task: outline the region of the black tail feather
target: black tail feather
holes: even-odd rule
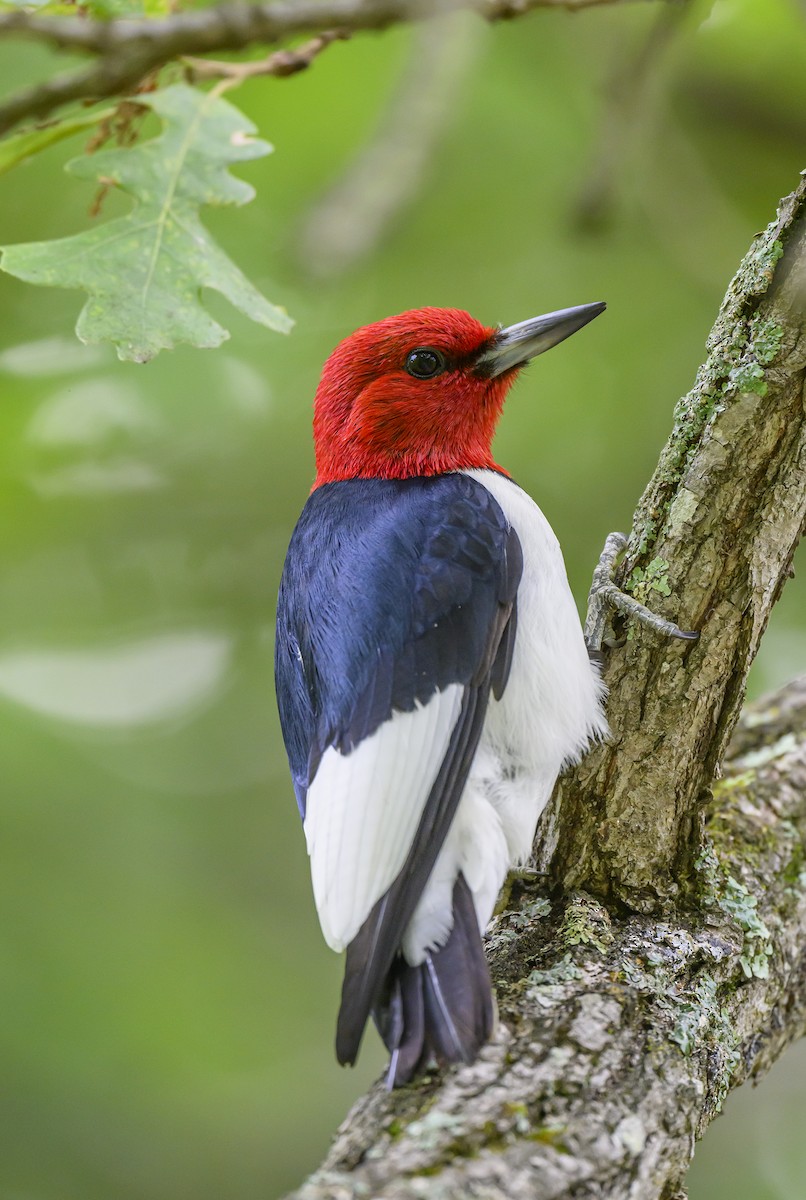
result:
[[[390,1009],[383,1008],[383,1001],[373,1013],[379,1031],[391,1055],[387,1086],[391,1088],[410,1079],[426,1067],[429,1055],[429,1048],[426,1036],[426,1020],[421,968],[409,966],[402,958],[397,958],[392,971],[393,980]]]
[[[453,894],[453,928],[445,946],[427,955],[423,963],[413,968],[399,956],[392,966],[384,994],[372,1014],[392,1058],[388,1078],[389,1087],[402,1085],[427,1068],[430,1063],[472,1062],[492,1032],[495,1012],[489,971],[483,949],[471,893],[463,875],[458,875]]]
[[[388,996],[395,961],[404,932],[413,914],[452,822],[464,787],[484,720],[490,684],[488,680],[465,690],[459,719],[454,727],[448,748],[402,870],[390,888],[378,901],[347,949],[341,1004],[337,1021],[336,1052],[339,1063],[353,1064],[357,1056],[364,1028],[371,1012],[384,1004],[383,996]]]

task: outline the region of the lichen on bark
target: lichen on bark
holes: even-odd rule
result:
[[[747,674],[806,520],[806,413],[803,393],[806,361],[806,182],[780,204],[777,216],[753,244],[732,281],[707,344],[708,353],[691,391],[676,406],[672,433],[635,513],[633,530],[620,573],[625,585],[662,615],[701,633],[698,643],[673,645],[644,630],[630,628],[624,646],[609,655],[605,670],[613,736],[567,778],[544,820],[539,862],[564,887],[580,887],[615,898],[640,911],[656,911],[695,887],[694,866],[699,853],[703,808],[741,707]]]
[[[387,1093],[380,1083],[358,1103],[341,1128],[324,1164],[295,1195],[295,1200],[413,1200],[457,1200],[471,1195],[490,1200],[664,1200],[681,1190],[696,1138],[721,1108],[729,1089],[767,1068],[786,1044],[806,1028],[806,678],[747,714],[718,794],[707,810],[703,853],[698,866],[699,904],[662,917],[614,911],[587,894],[557,895],[548,903],[533,880],[514,884],[512,906],[495,920],[488,942],[502,1019],[497,1033],[476,1064],[426,1078],[400,1092]],[[764,949],[765,971],[747,971],[748,947]],[[789,717],[783,732],[768,740],[784,706]],[[746,759],[762,749],[766,760],[749,772]]]

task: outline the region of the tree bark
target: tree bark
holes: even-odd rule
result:
[[[638,911],[652,911],[692,887],[702,828],[702,810],[742,705],[747,675],[774,603],[787,576],[806,518],[806,214],[806,181],[781,203],[776,219],[755,240],[731,284],[707,343],[708,355],[689,394],[676,405],[674,429],[635,514],[631,540],[621,571],[622,585],[660,614],[701,633],[698,643],[672,643],[640,628],[628,628],[626,645],[609,655],[605,668],[613,740],[595,750],[564,783],[544,821],[539,861],[558,883],[616,897]]]
[[[787,1044],[806,1029],[806,677],[746,712],[725,776],[714,786],[703,847],[697,866],[699,906],[660,919],[638,914],[619,917],[582,891],[549,902],[531,885],[521,886],[516,903],[495,922],[487,940],[501,1010],[498,1034],[477,1063],[393,1094],[378,1085],[352,1110],[322,1166],[296,1194],[294,1200],[336,1200],[482,1197],[486,1200],[671,1200],[680,1195],[696,1139],[719,1110],[729,1089],[767,1069]]]
[[[637,510],[621,577],[628,590],[666,616],[701,632],[699,643],[672,643],[632,626],[606,659],[612,741],[597,748],[561,783],[540,830],[535,858],[554,889],[545,895],[545,875],[515,882],[508,907],[489,931],[488,948],[502,1016],[497,1034],[475,1064],[435,1075],[391,1095],[377,1085],[349,1114],[322,1166],[295,1195],[295,1200],[351,1200],[358,1197],[509,1200],[677,1200],[696,1141],[732,1087],[768,1068],[788,1043],[806,1030],[806,677],[744,714],[722,777],[721,760],[741,708],[747,672],[787,573],[806,517],[806,182],[801,183],[749,250],[725,298],[694,387],[676,407],[674,429]]]

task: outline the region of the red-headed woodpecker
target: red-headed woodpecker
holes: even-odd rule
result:
[[[507,392],[527,361],[577,331],[605,309],[598,303],[562,310],[503,329],[486,327],[461,310],[423,308],[356,330],[328,358],[315,398],[316,482],[291,539],[280,589],[276,650],[276,683],[282,728],[307,842],[316,908],[328,946],[348,952],[335,1045],[340,1063],[353,1063],[370,1013],[391,1055],[389,1085],[403,1084],[432,1063],[471,1062],[493,1030],[495,1006],[481,938],[509,868],[528,860],[537,823],[560,770],[606,730],[599,676],[590,662],[557,540],[539,508],[493,459],[491,443]]]

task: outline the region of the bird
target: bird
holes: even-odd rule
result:
[[[484,325],[461,309],[422,307],[366,325],[345,338],[326,360],[314,400],[315,482],[290,540],[278,597],[275,678],[281,728],[307,844],[315,905],[326,943],[347,955],[336,1034],[336,1056],[341,1064],[354,1064],[370,1016],[390,1054],[387,1087],[403,1086],[434,1067],[473,1062],[494,1031],[498,1016],[482,939],[508,872],[529,860],[537,822],[560,772],[607,732],[599,667],[588,652],[557,539],[538,505],[493,458],[492,440],[508,391],[528,362],[581,329],[606,309],[604,302],[562,309],[505,327]]]

